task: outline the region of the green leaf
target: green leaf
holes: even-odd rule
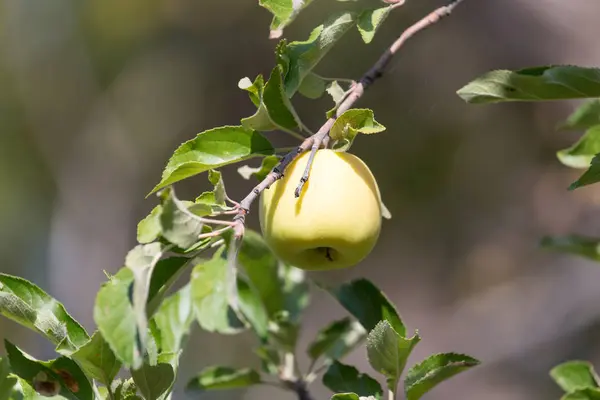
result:
[[[381,132],[385,130],[385,127],[378,123],[374,118],[373,111],[369,109],[349,109],[337,118],[330,131],[330,137],[339,143],[334,148],[345,151],[350,147],[354,139],[358,133],[367,134],[372,134]]]
[[[88,343],[79,348],[76,352],[71,355],[71,358],[76,361],[87,374],[92,378],[108,386],[113,380],[120,369],[121,364],[116,358],[109,346],[99,332],[95,332]]]
[[[270,345],[263,345],[254,350],[256,355],[260,358],[263,371],[272,375],[276,375],[279,374],[279,367],[281,363],[279,352],[276,348]]]
[[[596,154],[600,153],[600,125],[598,125],[589,129],[574,145],[566,149],[557,152],[558,159],[565,165],[572,168],[588,168],[593,159]]]
[[[578,180],[574,182],[569,186],[569,190],[574,190],[578,188],[590,185],[596,183],[600,181],[600,155],[597,155],[592,158],[590,167]]]
[[[191,293],[191,285],[188,284],[174,294],[166,298],[152,319],[160,333],[160,353],[176,353],[181,350],[183,341],[189,333],[191,325],[193,321],[193,311]]]
[[[258,337],[266,339],[268,323],[268,316],[265,308],[259,296],[246,280],[238,276],[237,283],[237,288],[240,304],[240,310],[249,324],[251,325]]]
[[[413,349],[420,340],[419,334],[415,334],[412,338],[405,338],[399,335],[386,320],[383,320],[367,335],[367,354],[370,365],[377,371],[386,377],[388,388],[396,393],[397,384],[403,371],[407,361]]]
[[[316,339],[309,345],[308,354],[311,359],[315,360],[324,355],[329,359],[339,359],[345,355],[363,341],[366,336],[366,332],[360,323],[353,321],[349,318],[346,318],[332,322],[318,333]]]
[[[162,205],[157,205],[151,212],[151,213],[138,223],[137,230],[137,239],[139,243],[144,244],[150,243],[156,240],[160,235],[161,231],[160,216],[162,212]]]
[[[170,242],[183,249],[187,249],[198,241],[198,236],[202,233],[203,223],[198,216],[189,210],[190,203],[179,200],[176,196],[175,192],[172,187],[165,196],[163,204],[163,210],[160,216],[161,229],[163,237]]]
[[[258,181],[262,181],[272,170],[279,162],[279,158],[276,156],[268,156],[263,158],[260,167],[253,168],[247,165],[240,167],[237,171],[243,178],[247,180],[254,176]]]
[[[223,166],[239,162],[256,156],[273,154],[273,148],[270,142],[257,132],[240,126],[224,126],[205,131],[199,134],[193,139],[182,144],[174,153],[163,172],[162,178],[159,184],[153,189],[151,193],[174,183],[206,171]]]
[[[337,81],[333,81],[327,88],[326,90],[328,94],[332,97],[332,99],[336,105],[337,107],[341,101],[344,97],[346,92],[345,91],[339,84]]]
[[[362,396],[369,396],[374,395],[380,398],[383,392],[379,383],[369,375],[360,373],[355,367],[343,364],[335,360],[323,376],[322,380],[324,385],[335,393],[341,393],[352,392]]]
[[[406,334],[406,329],[395,307],[379,289],[371,282],[365,279],[358,279],[342,285],[337,288],[327,288],[322,285],[320,286],[326,290],[352,315],[358,320],[367,331],[371,331],[380,321],[385,320],[389,322],[391,326],[399,335],[404,337]]]
[[[270,131],[277,130],[292,131],[301,126],[299,118],[285,92],[282,75],[283,71],[281,65],[277,65],[272,71],[271,75],[264,88],[260,87],[261,79],[257,78],[252,86],[244,90],[250,91],[251,98],[258,95],[259,102],[258,109],[254,115],[241,120],[241,125],[248,129],[254,129],[258,131]]]
[[[256,289],[267,311],[269,317],[271,317],[280,311],[284,310],[285,302],[281,279],[279,277],[278,266],[279,262],[270,250],[259,233],[251,230],[246,230],[238,255],[238,261],[245,271],[252,287]]]
[[[555,367],[550,371],[550,375],[557,384],[566,392],[571,392],[588,388],[598,388],[598,377],[591,363],[584,361],[569,361]]]
[[[39,389],[48,389],[48,393],[59,394],[67,399],[80,400],[90,400],[94,399],[91,383],[77,364],[69,358],[63,356],[51,361],[43,362],[35,359],[22,351],[11,343],[5,340],[5,346],[11,369],[13,373],[23,379],[31,386],[39,392],[43,392]]]
[[[194,392],[201,392],[211,390],[223,390],[243,388],[257,384],[261,382],[260,376],[258,372],[254,370],[246,368],[242,369],[238,369],[221,366],[212,366],[202,370],[199,375],[190,381],[186,386],[186,390]]]
[[[541,101],[584,98],[600,97],[600,69],[574,66],[544,66],[515,71],[499,70],[488,72],[460,89],[457,93],[462,99],[470,103],[492,103],[510,101]]]
[[[69,315],[62,304],[50,296],[36,285],[24,279],[6,274],[0,274],[0,313],[6,317],[26,327],[36,331],[44,336],[56,345],[60,345],[62,354],[68,354],[86,343],[90,338],[82,326]]]
[[[287,313],[287,318],[292,322],[298,322],[301,316],[302,312],[307,306],[310,300],[309,285],[306,279],[306,274],[303,270],[282,264],[279,264],[279,275],[282,283],[281,284],[284,296],[284,309]]]
[[[560,400],[600,400],[600,390],[598,389],[586,388],[588,389],[583,389],[564,395]]]
[[[169,289],[181,275],[194,261],[184,257],[169,257],[171,258],[161,259],[155,266],[151,277],[148,295],[148,303],[147,305],[148,315],[152,315],[158,309]]]
[[[322,78],[316,74],[311,72],[304,79],[301,83],[297,91],[302,95],[310,99],[317,99],[321,97],[325,92],[326,88],[326,81]]]
[[[302,82],[309,74],[312,70],[337,42],[356,22],[355,14],[349,12],[345,12],[334,16],[330,18],[323,24],[314,29],[306,41],[296,41],[288,44],[281,42],[277,49],[278,63],[284,67],[285,81],[284,79],[285,92],[290,99],[299,88]]]
[[[385,7],[374,9],[366,10],[361,13],[358,18],[357,26],[361,36],[364,42],[368,44],[372,41],[375,34],[378,29],[388,16],[392,9],[391,5]]]
[[[130,371],[134,381],[145,400],[157,400],[165,397],[163,396],[171,386],[175,379],[174,371],[172,365],[165,363],[158,363],[157,365],[153,366],[145,364],[139,369]]]
[[[275,315],[273,320],[269,321],[268,332],[270,341],[276,345],[280,349],[289,353],[294,353],[298,338],[300,327],[298,323],[291,321],[288,312],[282,312],[276,315]]]
[[[94,318],[99,330],[117,358],[127,367],[137,368],[141,367],[143,354],[141,348],[134,309],[130,300],[130,289],[134,280],[133,272],[127,268],[121,268],[116,275],[111,277],[109,281],[103,284],[97,295],[94,310]]]
[[[0,358],[0,400],[7,400],[12,399],[14,387],[17,383],[17,378],[10,375],[10,366],[7,358]]]
[[[122,381],[114,381],[112,387],[115,399],[116,400],[142,400],[137,394],[137,388],[132,378]]]
[[[210,332],[216,332],[224,334],[231,334],[240,332],[245,328],[243,323],[239,319],[229,304],[227,285],[227,260],[221,257],[223,251],[218,251],[211,260],[203,261],[193,268],[191,280],[191,289],[195,316],[202,328]]]
[[[273,15],[273,19],[271,26],[270,38],[278,38],[283,34],[283,29],[291,23],[295,19],[299,12],[312,2],[312,0],[259,0],[259,5],[260,5],[270,11]]]
[[[600,124],[600,99],[592,99],[587,101],[577,108],[559,128],[565,130],[585,130]]]
[[[447,353],[433,355],[408,370],[404,383],[407,400],[418,400],[425,394],[440,383],[452,377],[457,374],[480,364],[478,360],[462,354]]]
[[[148,323],[146,307],[148,299],[151,279],[154,268],[163,254],[163,245],[159,243],[154,243],[150,244],[137,246],[127,254],[125,264],[133,273],[133,288],[131,296],[131,300],[142,352],[145,352],[146,340],[146,336],[148,328]]]
[[[600,261],[600,239],[579,235],[570,235],[562,237],[544,237],[541,241],[541,247],[564,253],[567,253],[577,255],[596,261]]]
[[[355,393],[337,393],[339,394],[334,394],[331,398],[331,400],[360,400],[360,397]]]

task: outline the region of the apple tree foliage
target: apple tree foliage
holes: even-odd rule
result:
[[[281,263],[271,252],[258,232],[246,230],[235,258],[240,273],[230,275],[232,233],[227,222],[217,227],[207,222],[214,215],[231,215],[236,205],[227,195],[220,167],[243,162],[238,171],[247,179],[261,180],[274,167],[282,150],[274,147],[264,133],[288,134],[299,139],[311,134],[294,108],[292,100],[298,95],[313,99],[330,95],[334,109],[351,86],[351,80],[325,78],[315,71],[319,63],[343,36],[354,30],[368,44],[397,2],[338,2],[338,12],[322,22],[302,41],[280,40],[276,46],[273,69],[268,76],[240,79],[238,87],[246,92],[257,111],[236,125],[216,127],[200,133],[175,150],[152,192],[159,201],[150,214],[137,224],[137,245],[127,254],[122,268],[108,278],[97,293],[93,314],[98,330],[89,334],[67,311],[62,304],[31,281],[0,273],[0,314],[40,334],[55,346],[57,358],[45,361],[36,359],[5,338],[6,355],[0,359],[0,400],[52,398],[59,399],[159,400],[171,398],[179,368],[179,362],[192,326],[197,323],[203,330],[228,336],[250,330],[255,336],[256,369],[251,366],[216,365],[201,370],[185,387],[194,397],[204,392],[237,389],[264,384],[274,384],[294,393],[301,399],[312,399],[307,386],[319,378],[336,399],[379,399],[386,393],[396,398],[401,386],[407,400],[416,400],[448,378],[479,364],[475,358],[455,353],[435,354],[407,368],[407,360],[421,339],[417,332],[410,333],[395,307],[371,281],[360,279],[330,287],[308,280],[303,271]],[[543,70],[524,73],[525,90],[514,90],[513,96],[575,97],[600,90],[590,70],[557,70],[558,83],[544,79]],[[349,314],[323,327],[305,350],[299,348],[303,313],[309,302],[311,288],[328,292]],[[340,115],[331,130],[332,145],[339,151],[347,151],[358,135],[384,131],[369,109],[351,109]],[[564,157],[581,166],[586,157],[593,165],[576,186],[588,184],[594,180],[594,125],[590,115],[596,108],[591,104],[569,122],[569,126],[590,128],[581,143],[565,151]],[[269,35],[276,40],[310,0],[259,0],[258,4],[274,14]],[[173,184],[203,173],[214,188],[191,199],[179,199]],[[587,368],[588,380],[571,372],[558,372],[565,387],[592,391],[595,375]],[[356,350],[363,351],[379,380],[342,362],[344,356]],[[496,92],[509,93],[507,88],[490,86],[489,93],[462,93],[473,101],[493,100]],[[311,360],[307,369],[300,370],[297,360],[301,351]],[[234,305],[228,288],[238,289]],[[569,246],[585,246],[584,242],[573,240]]]
[[[578,141],[571,146],[557,152],[557,158],[565,166],[583,171],[580,177],[569,185],[568,190],[576,190],[600,182],[600,69],[566,65],[552,65],[527,68],[515,71],[507,70],[497,70],[486,73],[466,85],[456,93],[468,103],[481,104],[507,102],[534,102],[564,100],[584,100],[577,109],[557,128],[563,131],[579,131],[583,132]],[[600,380],[590,363],[583,361],[569,361],[555,367],[550,373],[555,382],[566,392],[562,400],[587,400],[600,399]],[[578,255],[596,261],[600,261],[600,239],[577,234],[558,237],[543,237],[540,246],[551,250]]]

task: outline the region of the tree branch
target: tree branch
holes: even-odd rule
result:
[[[334,117],[328,119],[315,134],[305,139],[302,144],[284,156],[279,163],[240,203],[235,219],[234,233],[236,237],[241,238],[244,232],[245,217],[249,212],[252,204],[260,194],[278,180],[282,178],[286,169],[296,157],[305,152],[311,151],[305,171],[295,192],[295,196],[299,197],[304,185],[308,181],[313,160],[317,150],[330,139],[328,134],[336,119],[338,117],[353,106],[362,96],[365,90],[377,80],[382,77],[386,68],[393,57],[405,43],[409,39],[417,33],[429,27],[450,14],[463,0],[453,0],[447,5],[438,8],[405,30],[401,35],[383,54],[379,59],[362,77],[338,106]],[[393,7],[400,7],[405,0],[390,0],[389,3],[394,3]]]

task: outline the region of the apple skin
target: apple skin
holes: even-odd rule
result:
[[[365,163],[353,154],[325,149],[317,150],[310,173],[310,177],[299,198],[295,198],[294,192],[301,179],[308,160],[309,152],[303,154],[294,160],[286,169],[284,177],[275,183],[261,194],[259,210],[260,225],[265,241],[278,258],[290,265],[306,270],[327,270],[351,267],[363,260],[374,248],[380,233],[382,216],[380,192],[375,178]]]

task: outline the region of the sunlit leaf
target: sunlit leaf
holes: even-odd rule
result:
[[[191,280],[191,288],[194,311],[197,320],[202,328],[210,332],[216,332],[226,334],[238,333],[245,328],[244,324],[240,321],[234,310],[230,307],[228,295],[228,291],[227,260],[222,257],[222,251],[218,251],[211,260],[202,261],[193,268]]]
[[[160,217],[162,210],[162,206],[158,204],[151,212],[151,213],[138,223],[137,230],[137,239],[139,243],[144,244],[150,243],[154,241],[159,237],[161,232]]]
[[[237,170],[242,177],[247,180],[254,176],[258,181],[262,181],[272,170],[279,162],[279,158],[276,156],[268,156],[263,158],[260,166],[255,168],[245,165],[241,167]]]
[[[416,345],[420,341],[420,337],[416,334],[411,338],[405,338],[398,334],[392,327],[389,322],[384,320],[377,324],[373,330],[368,333],[367,340],[367,353],[369,362],[374,369],[386,377],[387,384],[389,389],[395,392],[398,382],[403,371],[409,356]]]
[[[283,69],[281,65],[277,65],[273,70],[269,79],[263,87],[260,86],[261,81],[258,77],[252,86],[245,89],[251,93],[251,98],[257,95],[259,102],[256,113],[252,116],[241,120],[242,125],[249,129],[254,129],[258,131],[272,131],[278,129],[288,131],[292,131],[301,126],[299,118],[286,94],[282,77]]]
[[[550,375],[557,384],[566,392],[571,392],[588,388],[598,388],[598,377],[591,363],[577,360],[563,363],[555,367],[550,371]]]
[[[454,376],[459,373],[467,370],[480,364],[478,360],[462,354],[446,353],[448,354],[438,354],[430,356],[422,362],[410,368],[407,373],[404,383],[406,396],[407,400],[418,400],[425,394],[440,383]]]
[[[586,388],[588,389],[581,389],[564,395],[560,400],[600,400],[600,389]]]
[[[600,69],[574,66],[544,66],[515,71],[503,70],[491,71],[476,79],[462,88],[457,92],[459,96],[469,103],[489,103],[511,101],[541,101],[600,97]]]
[[[248,159],[255,156],[269,155],[273,153],[273,148],[270,142],[259,133],[241,126],[224,126],[205,131],[199,134],[195,138],[184,143],[176,150],[166,166],[159,184],[153,189],[151,193],[179,181],[209,170]]]
[[[591,165],[592,160],[600,151],[600,125],[588,129],[583,136],[572,146],[557,152],[558,159],[566,166],[574,168],[587,168]]]
[[[109,346],[97,330],[92,336],[89,342],[84,345],[71,355],[71,358],[76,361],[87,374],[92,378],[106,385],[110,385],[113,380],[120,369],[121,364],[116,358]]]
[[[34,284],[24,279],[6,274],[0,274],[0,314],[26,327],[36,331],[44,336],[61,349],[61,353],[68,354],[88,342],[89,337],[83,327],[68,314],[63,305]]]
[[[381,25],[385,20],[389,14],[392,9],[392,5],[384,7],[373,9],[366,10],[361,13],[358,18],[357,26],[362,38],[364,42],[368,44],[372,41],[375,34]]]
[[[337,118],[330,131],[330,137],[337,142],[335,148],[339,150],[346,151],[351,145],[354,139],[358,133],[367,134],[372,134],[381,132],[385,130],[385,127],[377,122],[374,118],[373,111],[369,109],[349,109]]]
[[[271,24],[270,38],[278,38],[283,34],[283,29],[291,23],[302,9],[312,2],[312,0],[259,0],[259,4],[268,10],[273,14],[273,20]]]
[[[164,238],[182,249],[186,249],[194,244],[198,241],[198,237],[203,231],[203,221],[189,209],[192,203],[179,200],[176,196],[175,191],[171,188],[165,196],[163,203],[163,208],[160,217],[161,233]]]
[[[284,67],[284,73],[285,77],[284,82],[286,95],[290,98],[296,93],[302,82],[306,77],[335,44],[356,22],[356,17],[353,13],[345,12],[334,16],[330,18],[323,24],[314,29],[306,41],[302,41],[292,42],[288,44],[281,42],[277,49],[278,62]]]
[[[186,391],[197,392],[201,392],[211,390],[217,390],[238,389],[254,385],[261,382],[260,376],[258,372],[254,370],[246,368],[242,369],[238,369],[220,366],[212,366],[201,371],[198,376],[191,380],[186,387]]]

